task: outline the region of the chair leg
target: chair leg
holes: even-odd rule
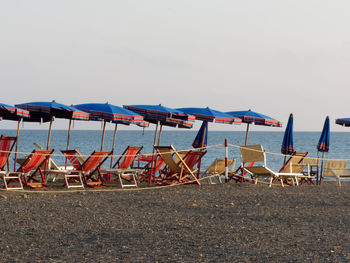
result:
[[[68,189],[71,188],[76,188],[80,187],[84,188],[84,185],[83,180],[81,174],[73,175],[66,174],[64,177],[65,181],[65,184]],[[76,180],[79,182],[77,183],[71,183],[70,185],[69,181],[71,179]]]
[[[23,186],[22,181],[19,175],[18,176],[14,176],[4,175],[3,177],[4,185],[7,191],[8,190],[23,190]],[[18,179],[19,185],[8,185],[12,182],[17,181]]]

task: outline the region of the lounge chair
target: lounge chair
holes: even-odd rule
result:
[[[152,176],[152,180],[155,182],[162,181],[162,178],[159,176],[157,176],[157,172],[159,175],[159,172],[164,165],[165,164],[164,160],[155,154],[156,157],[152,157],[152,155],[139,155],[138,160],[138,168],[142,171],[138,174],[138,178],[139,182],[149,182],[150,177]],[[155,162],[152,168],[152,161]],[[142,166],[141,163],[145,163]]]
[[[289,158],[283,165],[281,169],[280,169],[278,173],[280,174],[284,174],[284,183],[290,184],[289,183],[289,179],[293,180],[292,181],[292,184],[296,184],[299,185],[299,179],[304,178],[301,180],[309,179],[313,178],[311,177],[307,174],[303,173],[304,168],[305,170],[305,165],[303,162],[304,158],[307,156],[308,152],[294,152]],[[295,175],[296,173],[300,175],[296,176]]]
[[[164,184],[187,183],[192,183],[194,182],[200,185],[200,183],[195,174],[199,169],[198,164],[202,157],[205,155],[206,151],[196,151],[192,150],[187,152],[187,153],[183,158],[172,144],[169,146],[155,146],[155,148],[161,159],[163,159],[166,165],[164,169],[160,171],[161,175],[161,181],[158,183]],[[177,162],[174,160],[173,155],[177,157],[179,161]],[[193,168],[196,166],[197,164],[197,168]]]
[[[102,171],[104,173],[110,174],[118,176],[122,188],[127,187],[133,187],[133,186],[137,187],[137,183],[136,176],[140,171],[140,169],[135,169],[133,165],[134,161],[141,151],[143,147],[128,146],[113,166],[112,168],[103,168]],[[130,182],[128,183],[125,182]]]
[[[41,168],[45,167],[47,162],[54,150],[33,150],[33,152],[25,158],[24,162],[21,165],[16,172],[10,172],[6,173],[3,177],[4,184],[6,189],[23,189],[22,178],[24,182],[24,185],[33,188],[38,188],[47,187],[46,182],[46,171]],[[10,183],[18,181],[18,185],[10,185]],[[39,173],[39,179],[38,175]]]
[[[299,184],[301,185],[305,183],[310,184],[314,184],[315,180],[317,178],[319,171],[318,167],[319,159],[317,158],[304,158],[301,163],[304,167],[303,172],[304,176],[300,178]]]
[[[222,159],[216,158],[213,162],[201,176],[208,177],[208,183],[210,184],[214,184],[213,178],[214,179],[215,178],[219,183],[223,183],[222,182],[221,176],[225,174],[225,159]],[[236,160],[232,159],[228,160],[228,171],[229,173],[234,171],[235,164]]]
[[[1,135],[0,140],[0,171],[4,171],[5,166],[7,165],[7,170],[10,171],[9,159],[9,155],[10,155],[13,148],[16,143],[16,141],[17,137],[12,137]],[[1,172],[4,173],[6,172]]]
[[[347,163],[346,161],[336,160],[327,160],[325,163],[325,167],[323,175],[325,178],[334,176],[339,186],[341,186],[341,179],[344,178],[350,178],[350,168],[348,168],[346,167]]]
[[[107,160],[112,153],[111,151],[106,152],[102,151],[94,151],[84,162],[80,163],[79,159],[82,157],[78,150],[60,150],[67,158],[73,166],[74,170],[67,170],[64,175],[67,188],[76,187],[82,187],[83,183],[89,187],[103,187],[104,185],[100,170],[101,165]],[[72,180],[75,183],[71,183]]]
[[[292,179],[293,183],[298,185],[298,176],[302,176],[303,174],[299,172],[298,173],[292,172],[276,172],[266,166],[266,157],[265,152],[261,144],[259,145],[248,145],[240,147],[242,160],[242,163],[253,162],[255,163],[258,162],[263,164],[259,166],[256,165],[247,167],[242,168],[251,175],[253,180],[256,185],[259,178],[269,178],[269,187],[271,187],[273,180],[279,180],[283,188],[284,186],[283,181],[287,178]]]

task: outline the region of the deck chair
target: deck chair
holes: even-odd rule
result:
[[[10,170],[9,161],[9,155],[10,155],[13,148],[15,146],[17,137],[12,137],[1,135],[0,140],[0,171],[4,171],[5,166],[7,165],[7,169],[8,171]]]
[[[319,161],[319,159],[317,158],[304,158],[301,163],[304,167],[304,168],[302,171],[304,175],[303,177],[300,177],[299,184],[301,185],[306,183],[309,184],[314,184],[316,178],[317,178],[319,171],[318,167]]]
[[[200,185],[200,183],[195,174],[199,168],[194,169],[195,165],[198,165],[198,163],[204,155],[205,155],[206,151],[198,151],[192,150],[187,152],[187,154],[183,157],[178,153],[173,145],[168,146],[156,146],[154,147],[159,155],[164,161],[166,165],[165,168],[161,171],[161,184],[189,183],[193,183],[194,182]],[[173,157],[173,155],[177,156],[180,162],[176,162]]]
[[[65,181],[67,188],[76,187],[82,187],[83,182],[87,187],[104,187],[104,185],[100,170],[101,165],[107,160],[112,153],[112,151],[105,152],[103,151],[95,151],[82,163],[79,162],[79,158],[82,157],[78,150],[63,150],[61,151],[67,158],[72,164],[74,169],[72,170],[68,170],[65,174]],[[70,181],[74,181],[77,183],[70,183]]]
[[[335,177],[338,185],[341,186],[341,179],[344,178],[350,178],[350,168],[348,168],[346,167],[347,163],[346,161],[336,160],[327,160],[325,164],[325,168],[324,170],[323,177],[325,178],[333,176]]]
[[[211,184],[215,184],[213,180],[214,178],[220,183],[222,183],[221,175],[225,174],[225,159],[222,159],[216,158],[213,162],[201,176],[208,177],[208,183]],[[236,160],[232,159],[231,160],[227,160],[228,162],[228,170],[229,172],[233,172],[234,170]]]
[[[23,189],[22,178],[24,182],[24,185],[33,188],[38,188],[47,187],[46,182],[46,171],[41,169],[44,167],[54,150],[34,150],[30,155],[29,154],[16,172],[10,172],[6,173],[3,177],[4,183],[6,189]],[[10,185],[11,182],[17,182],[19,183],[16,185]]]
[[[138,174],[138,178],[139,182],[148,182],[151,175],[153,178],[151,179],[155,182],[158,182],[162,180],[160,176],[158,175],[157,177],[157,172],[159,175],[159,172],[164,165],[165,163],[163,159],[158,156],[154,157],[155,159],[153,159],[152,155],[139,155],[138,162],[138,166],[141,170],[142,171]],[[155,163],[152,168],[152,161],[154,161],[155,160]],[[147,163],[145,164],[141,166],[141,163]]]
[[[271,187],[273,180],[279,180],[284,188],[284,182],[283,184],[284,179],[289,178],[293,179],[293,185],[296,184],[298,185],[298,176],[302,176],[302,173],[286,172],[276,172],[267,167],[266,162],[266,157],[265,152],[261,144],[257,145],[248,145],[240,147],[242,162],[246,163],[247,162],[258,162],[263,164],[259,166],[256,165],[242,168],[249,173],[254,181],[255,184],[257,184],[259,178],[269,178],[269,187]]]
[[[285,161],[283,165],[279,171],[280,174],[285,174],[284,178],[283,179],[285,183],[289,184],[289,179],[293,180],[292,181],[292,184],[296,184],[299,185],[299,179],[301,178],[301,174],[302,174],[305,167],[305,164],[303,164],[303,159],[307,156],[308,152],[295,152],[287,159],[289,160]],[[297,177],[295,177],[294,173],[298,173],[300,175]],[[304,174],[303,179],[308,178]]]
[[[136,158],[142,150],[143,146],[139,147],[133,146],[128,146],[113,166],[112,168],[104,168],[103,167],[102,172],[118,176],[122,188],[127,187],[137,187],[137,183],[136,176],[140,171],[140,169],[135,169],[133,165]]]

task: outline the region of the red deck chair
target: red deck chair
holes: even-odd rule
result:
[[[164,161],[166,163],[166,167],[161,171],[162,184],[188,183],[192,183],[194,182],[200,185],[200,183],[195,174],[200,167],[194,168],[199,163],[201,159],[206,153],[206,151],[196,151],[192,150],[187,152],[185,156],[183,157],[177,152],[174,146],[170,145],[171,146],[154,146],[157,152]],[[177,163],[173,158],[173,154],[177,157],[179,161]]]
[[[165,163],[163,159],[158,156],[154,165],[153,170],[154,171],[151,171],[152,167],[152,163],[153,159],[152,155],[144,156],[146,155],[139,155],[138,162],[138,168],[139,166],[142,172],[138,175],[139,182],[149,182],[149,178],[153,173],[154,178],[152,179],[156,182],[161,180],[162,179],[158,176],[157,178],[157,172],[159,172],[164,165]],[[141,166],[140,162],[146,162],[145,166]]]
[[[38,188],[47,187],[46,182],[45,174],[45,170],[47,162],[54,150],[33,150],[33,152],[25,158],[24,162],[21,165],[16,172],[9,172],[3,177],[6,190],[7,189],[23,189],[21,177],[22,177],[25,186],[32,188]],[[10,186],[9,183],[13,182],[18,181],[19,184],[14,186]],[[44,167],[44,171],[42,171],[42,167]]]
[[[7,168],[8,172],[10,170],[9,161],[9,155],[10,155],[13,148],[16,143],[16,141],[17,137],[12,137],[1,135],[0,140],[0,170],[3,171],[7,163]]]
[[[107,169],[109,168],[103,169],[104,174],[105,173],[111,175],[116,175],[119,179],[120,183],[122,187],[133,187],[133,186],[137,187],[137,185],[136,174],[139,173],[140,169],[136,169],[134,166],[134,161],[141,151],[143,147],[141,145],[140,147],[136,146],[128,146],[124,151],[122,154],[112,167],[113,168]],[[129,183],[124,183],[127,182]]]
[[[69,184],[69,179],[73,179],[78,180],[81,184],[83,180],[83,182],[86,186],[91,187],[103,187],[104,185],[100,170],[101,165],[107,160],[112,153],[112,151],[105,152],[103,151],[94,151],[83,163],[78,165],[76,161],[78,159],[73,157],[79,157],[79,151],[75,150],[71,151],[61,151],[66,156],[68,160],[72,160],[75,162],[72,167],[77,166],[73,170],[69,171],[65,174],[65,178],[66,184],[68,188],[73,187],[79,187]]]

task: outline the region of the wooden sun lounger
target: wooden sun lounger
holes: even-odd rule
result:
[[[220,183],[222,183],[221,177],[224,173],[225,175],[225,159],[222,159],[216,158],[213,162],[202,175],[208,177],[208,183],[211,184],[215,184],[213,180],[214,178]],[[235,163],[236,161],[233,159],[229,159],[228,162],[229,173],[234,171]]]
[[[350,168],[346,167],[347,163],[346,161],[336,160],[327,160],[325,164],[325,167],[323,175],[325,177],[329,177],[334,176],[336,179],[338,185],[341,186],[341,179],[344,178],[350,178]]]

